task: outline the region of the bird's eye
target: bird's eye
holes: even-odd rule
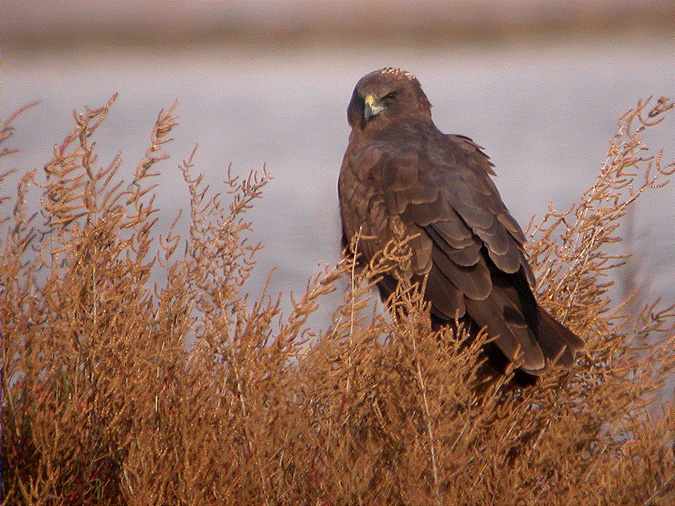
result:
[[[396,91],[392,91],[383,96],[381,100],[384,101],[391,101],[395,99],[397,95],[397,93]]]

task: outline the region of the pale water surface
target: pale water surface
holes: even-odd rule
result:
[[[299,51],[211,48],[173,54],[104,51],[6,59],[1,69],[0,115],[21,103],[38,98],[43,103],[19,122],[16,143],[24,152],[12,162],[22,167],[40,166],[70,127],[72,108],[101,104],[116,90],[121,96],[97,138],[104,161],[122,149],[127,173],[146,148],[149,130],[158,111],[178,97],[180,124],[168,149],[174,159],[164,165],[158,198],[166,224],[188,200],[176,163],[198,142],[200,147],[196,165],[216,188],[222,187],[223,168],[231,161],[236,174],[267,164],[275,179],[254,212],[255,237],[265,243],[252,291],[257,292],[270,269],[276,267],[271,289],[299,291],[320,265],[334,262],[340,252],[336,184],[342,154],[347,142],[346,105],[356,80],[368,71],[387,65],[403,66],[417,74],[433,104],[434,120],[443,131],[467,134],[485,147],[497,166],[497,183],[508,206],[523,225],[533,213],[542,214],[550,200],[560,207],[569,206],[596,175],[618,116],[640,97],[674,94],[673,43],[627,41],[610,45],[585,42],[539,47],[523,45],[518,47],[342,50],[321,47]],[[673,300],[675,237],[675,193],[672,187],[644,199],[635,216],[641,274],[654,278],[653,291]],[[675,123],[672,119],[647,140],[665,148],[666,160],[675,156]]]

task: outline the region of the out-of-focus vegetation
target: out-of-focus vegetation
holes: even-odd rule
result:
[[[675,167],[642,145],[642,134],[673,109],[673,101],[641,102],[622,117],[595,182],[571,209],[551,212],[531,226],[530,258],[538,276],[537,295],[543,305],[587,342],[573,370],[552,369],[537,385],[522,390],[508,386],[509,377],[486,382],[479,373],[486,335],[471,336],[461,329],[432,332],[426,306],[413,287],[402,288],[392,304],[401,317],[392,319],[366,311],[378,275],[405,259],[405,245],[393,245],[361,272],[350,257],[310,280],[304,293],[294,297],[292,313],[281,315],[278,296],[266,293],[256,299],[245,289],[259,247],[247,241],[247,213],[270,177],[262,170],[242,179],[226,173],[224,190],[206,187],[195,170],[195,151],[179,165],[191,200],[169,229],[159,230],[152,189],[176,120],[173,107],[160,113],[152,129],[148,149],[129,183],[118,178],[121,158],[99,161],[94,136],[115,101],[114,97],[102,107],[75,113],[75,128],[57,145],[42,170],[21,173],[16,192],[4,185],[0,269],[0,330],[2,341],[2,484],[5,504],[673,504],[673,402],[656,405],[657,392],[672,375],[675,358],[674,307],[645,299],[638,315],[610,301],[606,274],[635,258],[616,257],[610,249],[625,211],[648,191],[666,184]],[[342,275],[351,285],[328,330],[313,333],[306,321]],[[16,115],[0,125],[0,162],[13,153],[8,146]],[[190,226],[187,236],[179,237],[175,225],[184,218]],[[29,208],[32,192],[41,196],[39,209]],[[161,286],[152,285],[151,272],[163,273]]]
[[[20,0],[4,0],[0,21],[0,42],[9,48],[31,50],[75,49],[79,51],[88,46],[116,48],[147,46],[185,48],[197,43],[209,43],[221,47],[248,45],[274,47],[281,45],[308,47],[317,44],[340,47],[373,43],[397,46],[441,45],[461,41],[484,41],[501,42],[532,38],[599,38],[630,33],[664,37],[672,35],[672,20],[675,15],[675,0],[588,0],[584,2],[570,2],[562,0],[504,0],[496,4],[490,0],[468,0],[448,3],[441,0],[423,0],[416,2],[397,0],[344,0],[340,2],[313,2],[309,0],[259,0],[255,2],[237,0],[167,4],[161,0],[118,0],[114,2],[91,2],[79,0],[39,3]]]

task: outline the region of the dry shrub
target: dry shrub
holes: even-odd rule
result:
[[[116,97],[102,107],[75,114],[75,128],[55,149],[42,174],[27,172],[20,179],[10,214],[5,218],[0,263],[0,317],[2,337],[2,439],[4,504],[673,504],[673,403],[655,407],[652,399],[674,370],[673,309],[647,302],[637,318],[609,300],[607,275],[622,262],[609,252],[626,209],[647,190],[664,185],[675,167],[646,151],[640,136],[674,107],[664,98],[650,108],[642,101],[622,118],[596,182],[569,211],[551,211],[533,227],[529,253],[538,275],[539,301],[586,339],[586,348],[572,371],[552,369],[534,388],[505,388],[508,378],[486,384],[479,373],[484,335],[470,336],[461,328],[432,332],[426,308],[415,287],[401,287],[393,303],[396,319],[367,312],[377,277],[406,259],[405,245],[393,244],[362,271],[350,257],[312,279],[288,315],[282,316],[278,296],[250,297],[245,290],[258,246],[248,242],[246,213],[270,177],[261,171],[242,179],[226,175],[227,203],[193,174],[194,152],[180,165],[190,196],[189,233],[182,239],[173,226],[159,232],[152,182],[175,120],[173,108],[160,113],[152,130],[150,145],[128,185],[118,175],[121,158],[100,165],[92,138]],[[342,275],[351,285],[328,330],[317,334],[307,328],[307,318]],[[42,193],[41,208],[33,215],[26,203],[31,188]],[[163,272],[163,286],[154,288],[149,278],[154,268]],[[11,120],[0,129],[0,142],[6,142],[11,133]]]

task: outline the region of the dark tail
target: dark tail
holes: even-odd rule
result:
[[[583,341],[566,327],[553,318],[544,308],[537,306],[536,323],[536,328],[535,332],[537,339],[542,351],[547,359],[551,361],[558,359],[558,364],[570,367],[574,361],[574,353],[583,347]]]
[[[466,305],[469,316],[480,326],[487,326],[489,333],[500,336],[494,343],[507,361],[500,361],[498,356],[493,360],[497,365],[506,364],[513,360],[519,349],[522,355],[519,370],[529,375],[538,376],[545,371],[547,362],[557,361],[558,364],[569,367],[574,363],[574,353],[583,346],[583,341],[563,325],[557,321],[543,308],[539,306],[522,272],[512,275],[502,273],[494,269],[493,274],[493,291],[485,301],[472,301],[466,298]],[[495,358],[494,352],[488,355]]]

